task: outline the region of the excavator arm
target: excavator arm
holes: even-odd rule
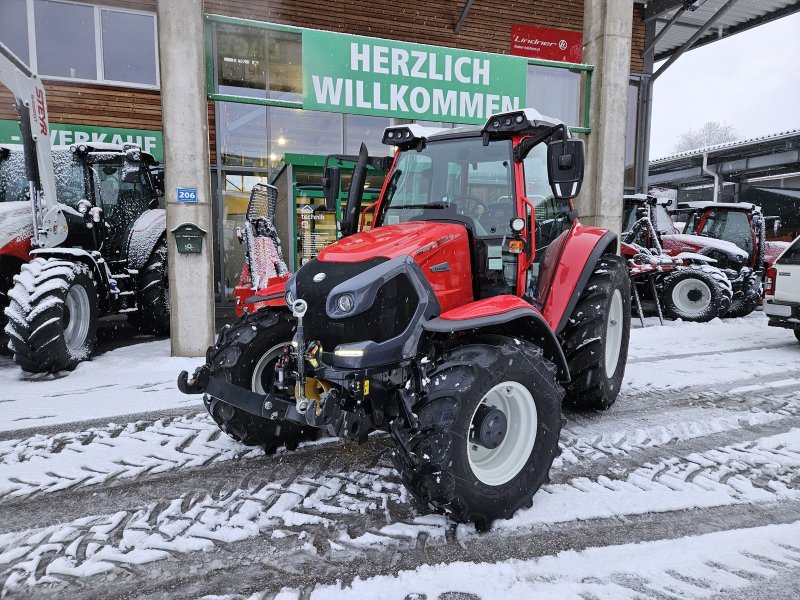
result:
[[[57,200],[53,162],[50,141],[46,97],[42,81],[19,58],[0,42],[0,83],[9,89],[14,96],[19,119],[24,151],[27,178],[31,201],[34,233],[32,243],[33,247],[44,248],[57,246],[67,238],[67,225],[62,207]]]

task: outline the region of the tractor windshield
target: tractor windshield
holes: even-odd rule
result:
[[[687,232],[727,241],[735,244],[750,255],[753,251],[753,234],[748,216],[744,211],[736,210],[707,210],[705,214],[705,219],[700,227],[697,219],[693,218],[687,226]],[[696,214],[699,218],[703,213]]]
[[[57,197],[58,201],[74,208],[79,200],[86,197],[82,164],[75,156],[70,149],[54,149],[52,153]],[[21,147],[16,147],[7,153],[5,159],[0,158],[0,202],[23,201],[28,202],[29,198],[27,178],[23,152]]]
[[[385,195],[383,221],[385,225],[418,220],[451,220],[463,222],[471,228],[476,237],[502,237],[510,233],[509,223],[515,212],[511,142],[506,140],[492,142],[485,147],[480,136],[430,142],[419,152],[414,149],[402,151],[390,176]]]

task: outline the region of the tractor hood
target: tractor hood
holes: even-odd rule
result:
[[[0,255],[12,255],[24,260],[28,260],[31,240],[33,235],[32,213],[29,202],[20,201],[0,202]]]
[[[732,257],[736,257],[739,262],[744,262],[748,257],[748,253],[734,243],[724,240],[703,236],[687,234],[662,234],[662,242],[668,249],[670,254],[673,254],[673,250],[684,251],[699,251],[705,248],[712,248],[725,253]]]
[[[360,262],[375,258],[385,258],[390,259],[410,254],[419,263],[423,263],[431,251],[454,242],[460,238],[466,241],[467,233],[464,226],[456,224],[425,221],[415,221],[386,226],[352,235],[324,249],[317,257],[321,262]]]

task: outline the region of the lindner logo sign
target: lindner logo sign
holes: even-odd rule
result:
[[[511,54],[545,60],[580,63],[582,56],[582,33],[573,31],[516,24],[512,26],[511,41]]]
[[[426,120],[481,124],[493,113],[525,107],[527,60],[517,57],[477,52],[311,30],[305,30],[302,39],[303,82],[304,86],[303,109]]]

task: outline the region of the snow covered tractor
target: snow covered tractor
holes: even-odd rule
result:
[[[364,145],[357,156],[340,228],[344,238],[327,247],[287,280],[257,293],[246,315],[223,329],[195,374],[181,373],[177,385],[186,394],[204,394],[207,409],[222,430],[243,443],[273,449],[282,444],[290,448],[319,431],[361,442],[374,430],[388,431],[396,446],[391,459],[408,491],[426,506],[481,529],[531,503],[533,495],[548,478],[562,425],[562,400],[585,409],[608,409],[618,396],[626,364],[630,319],[630,285],[624,260],[616,254],[617,236],[612,232],[580,224],[570,201],[580,190],[584,165],[583,142],[572,138],[563,123],[527,109],[496,114],[483,127],[429,128],[413,124],[386,128],[382,141],[399,149],[394,157],[370,158]],[[379,199],[360,213],[367,163],[390,164]],[[331,166],[323,179],[327,202],[338,198],[338,172]],[[372,213],[374,227],[365,231],[363,214]]]
[[[724,271],[730,279],[733,290],[733,300],[724,317],[741,317],[751,313],[757,308],[762,298],[764,277],[766,271],[789,244],[785,242],[766,240],[766,223],[768,218],[763,216],[761,208],[750,203],[691,202],[680,205],[673,215],[679,215],[686,223],[683,233],[674,233],[664,236],[664,243],[668,252],[693,251],[717,260],[715,265]]]
[[[644,306],[655,306],[655,310],[661,319],[662,313],[669,318],[698,322],[707,322],[728,312],[733,294],[732,286],[727,275],[713,264],[716,260],[708,256],[685,249],[673,252],[668,251],[664,239],[674,233],[675,227],[663,203],[654,197],[640,194],[624,196],[623,229],[621,253],[627,260],[632,286],[634,304],[643,325]]]
[[[92,355],[100,316],[125,313],[138,328],[155,334],[169,331],[169,315],[166,267],[165,210],[157,208],[163,191],[156,188],[157,161],[134,145],[83,143],[63,148],[51,148],[45,91],[38,77],[0,43],[0,80],[15,94],[23,145],[0,148],[0,299],[7,321],[5,328],[16,363],[27,372],[52,372],[71,369]]]

